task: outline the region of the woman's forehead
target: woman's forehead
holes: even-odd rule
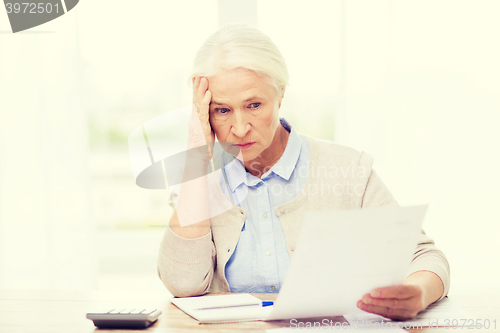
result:
[[[239,69],[227,70],[221,70],[215,75],[208,78],[209,82],[209,89],[212,94],[212,100],[215,104],[222,103],[226,103],[230,100],[237,100],[242,102],[257,98],[264,99],[276,97],[277,93],[272,81],[269,77],[256,75],[256,73],[250,70],[237,68]]]

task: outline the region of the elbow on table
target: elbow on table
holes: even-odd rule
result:
[[[195,286],[187,284],[179,283],[174,285],[172,284],[168,284],[164,283],[167,288],[172,295],[176,297],[185,297],[200,296],[206,294],[208,291],[208,286],[198,285],[200,286]]]
[[[212,277],[210,272],[206,275],[204,279],[200,279],[195,276],[191,275],[186,275],[181,278],[172,276],[165,272],[161,273],[158,267],[158,274],[160,278],[164,285],[171,294],[176,297],[186,297],[199,296],[203,295],[207,293],[209,288],[211,279]]]

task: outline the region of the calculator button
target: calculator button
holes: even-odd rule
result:
[[[117,314],[124,310],[125,309],[115,309],[111,311],[110,310],[109,314]]]
[[[145,309],[143,313],[142,311],[142,314],[148,314],[148,315],[156,311],[156,309],[146,309],[146,311]]]
[[[126,309],[124,309],[120,311],[119,314],[129,314],[130,312],[130,310]]]
[[[143,312],[144,311],[146,310],[144,309],[135,309],[131,311],[130,314],[139,314]]]

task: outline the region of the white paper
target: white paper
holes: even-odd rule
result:
[[[416,246],[427,206],[415,206],[413,207],[385,207],[336,212],[326,211],[306,214],[293,258],[286,278],[271,314],[266,320],[336,316],[347,314],[365,313],[356,307],[357,301],[374,288],[399,284],[404,281]]]

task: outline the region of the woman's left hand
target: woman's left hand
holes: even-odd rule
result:
[[[390,319],[403,320],[415,317],[419,312],[424,310],[427,306],[424,301],[424,295],[423,288],[417,284],[404,284],[400,285],[373,289],[369,294],[365,294],[357,304],[358,308],[367,312],[377,314]]]
[[[357,304],[358,308],[365,311],[383,316],[390,319],[403,320],[413,318],[420,312],[426,309],[432,303],[441,298],[444,292],[444,285],[440,277],[435,273],[428,271],[416,271],[407,277],[401,285],[378,288],[372,290],[369,294],[365,294]]]

